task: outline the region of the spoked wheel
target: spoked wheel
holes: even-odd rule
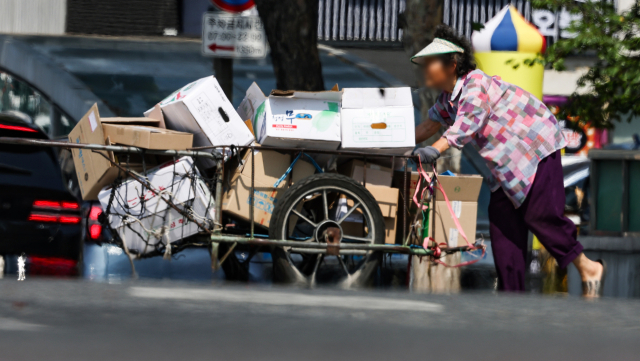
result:
[[[315,175],[299,181],[287,190],[276,205],[270,222],[269,233],[270,238],[275,239],[297,241],[304,243],[376,244],[384,242],[384,220],[377,202],[368,190],[352,179],[342,175],[325,173]],[[336,283],[345,288],[363,286],[371,284],[381,260],[380,252],[356,250],[341,250],[339,255],[328,255],[324,249],[317,249],[290,247],[276,247],[272,250],[274,278],[276,282],[305,284],[313,286],[319,283]]]

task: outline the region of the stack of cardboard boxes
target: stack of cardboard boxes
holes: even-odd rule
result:
[[[73,143],[108,145],[124,145],[152,149],[186,149],[192,147],[193,135],[165,129],[161,120],[149,118],[101,118],[95,103],[69,134],[69,141]],[[80,189],[84,200],[96,200],[101,189],[111,184],[118,176],[124,176],[119,168],[111,163],[114,162],[136,171],[141,171],[143,166],[141,156],[133,154],[126,159],[119,159],[110,151],[93,151],[85,149],[72,149],[73,156]],[[158,164],[155,157],[147,156],[145,160],[145,166],[150,168]]]
[[[251,145],[254,141],[265,146],[332,150],[341,149],[401,155],[415,147],[414,109],[409,88],[350,88],[316,92],[294,91],[272,91],[267,97],[255,82],[249,87],[239,109],[234,109],[214,77],[206,77],[189,84],[175,92],[145,113],[145,118],[100,118],[96,104],[81,120],[68,137],[71,142],[77,143],[129,145],[146,149],[171,149],[180,150],[201,146]],[[268,228],[272,212],[279,198],[290,185],[315,173],[315,167],[302,159],[298,160],[285,179],[281,179],[292,163],[291,155],[270,150],[244,151],[241,161],[226,175],[228,182],[222,201],[222,209],[226,214],[246,221],[250,220],[251,196],[251,162],[254,166],[254,222]],[[395,232],[404,226],[398,216],[402,199],[399,191],[408,185],[411,198],[415,186],[396,182],[390,160],[372,157],[374,162],[343,158],[331,158],[337,166],[337,171],[365,185],[377,201],[385,219],[386,243],[402,242],[402,235]],[[111,152],[101,151],[73,150],[74,158],[83,199],[99,199],[106,209],[112,191],[109,187],[123,173],[111,161],[137,171],[143,171],[141,156],[116,157]],[[147,213],[134,215],[138,221],[130,219],[135,207],[126,209],[112,208],[111,226],[133,241],[127,243],[130,249],[144,252],[148,244],[149,232],[163,237],[156,237],[156,242],[173,242],[177,236],[173,228],[157,221],[156,213],[169,211],[165,203],[157,200],[145,200]],[[213,200],[203,182],[183,182],[170,177],[167,168],[148,169],[163,161],[148,156],[145,160],[147,176],[152,186],[160,190],[177,187],[172,193],[174,203],[204,212],[201,217],[210,218]],[[442,183],[468,236],[473,237],[475,230],[475,207],[481,178],[461,177],[441,177]],[[444,210],[440,197],[436,195],[432,223],[435,236],[451,245],[460,244],[461,238],[451,226],[451,219]],[[177,162],[181,168],[206,171],[216,163],[184,158]],[[133,181],[126,181],[114,191],[122,198],[141,196]],[[345,227],[363,230],[362,217],[356,213],[345,222]],[[192,234],[198,229],[182,228],[179,234]],[[417,183],[417,172],[409,178]],[[174,214],[171,219],[181,218]]]
[[[100,199],[103,209],[110,209],[109,224],[120,236],[130,250],[140,254],[152,251],[157,243],[167,244],[197,233],[199,228],[174,209],[168,207],[160,198],[168,199],[184,211],[190,213],[209,226],[215,218],[214,200],[190,157],[162,164],[163,158],[147,155],[143,158],[136,154],[115,156],[112,152],[77,149],[73,151],[75,166],[83,199],[88,200]],[[69,141],[74,143],[133,146],[144,149],[186,150],[194,146],[239,145],[250,145],[254,140],[253,136],[228,100],[214,77],[205,77],[182,88],[145,113],[145,118],[101,118],[95,104],[69,134]],[[146,171],[145,176],[149,183],[144,185],[134,180],[126,180],[115,189],[110,187],[118,177],[126,178],[128,174],[120,168],[139,172]],[[217,165],[211,161],[200,164],[205,168]]]

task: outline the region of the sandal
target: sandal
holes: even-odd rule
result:
[[[600,280],[587,281],[583,281],[582,284],[583,297],[601,297],[603,292],[604,284],[604,278],[606,274],[606,265],[605,260],[599,259],[595,261],[603,265],[603,271]]]

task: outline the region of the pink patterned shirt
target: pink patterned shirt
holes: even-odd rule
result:
[[[493,192],[501,186],[516,208],[524,202],[534,180],[538,163],[548,155],[566,146],[566,142],[555,117],[543,103],[530,93],[512,84],[503,81],[497,76],[489,76],[480,70],[474,70],[458,80],[452,93],[443,92],[429,112],[429,119],[442,123],[447,129],[444,134],[450,145],[459,149],[470,142],[485,160],[495,179],[490,180]]]

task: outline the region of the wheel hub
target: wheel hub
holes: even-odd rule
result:
[[[342,239],[342,230],[340,226],[337,222],[330,220],[326,220],[319,224],[315,235],[318,242],[325,242],[332,246],[327,247],[327,255],[339,255],[339,246]]]
[[[324,242],[334,244],[339,244],[342,239],[342,230],[340,226],[337,222],[330,220],[325,220],[318,225],[315,232],[315,237],[318,242]]]

